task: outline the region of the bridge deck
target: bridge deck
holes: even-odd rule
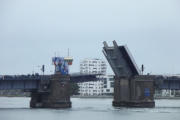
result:
[[[32,90],[37,89],[41,78],[39,77],[41,76],[4,76],[4,77],[0,79],[0,90],[4,90],[15,89],[28,90]]]
[[[42,76],[38,75],[28,75],[14,76],[4,75],[6,76],[1,76],[0,79],[0,90],[4,90],[17,89],[28,91],[34,90],[38,89],[41,82],[48,80],[50,80],[51,76],[52,75],[46,75]],[[79,82],[98,81],[97,80],[99,79],[95,76],[101,75],[99,74],[74,74],[70,75],[70,82],[78,83]]]
[[[180,90],[180,77],[176,77],[174,76],[172,77],[165,77],[163,81],[163,83],[158,86],[158,89],[167,89],[176,90]]]
[[[40,81],[43,79],[44,80],[49,80],[51,76],[50,75],[40,76],[28,76],[22,75],[24,76],[8,76],[0,77],[0,90],[20,89],[23,90],[28,91],[35,90],[39,88]],[[180,90],[180,77],[177,77],[174,76],[170,77],[163,77],[160,79],[154,80],[157,81],[157,85],[157,89],[167,89]],[[84,82],[100,80],[97,77],[97,75],[92,75],[74,74],[70,76],[70,82],[78,83],[79,82]],[[162,81],[163,82],[159,82],[158,84],[158,81]]]

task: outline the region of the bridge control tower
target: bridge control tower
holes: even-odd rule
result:
[[[43,77],[40,83],[40,89],[39,87],[38,91],[32,92],[31,96],[30,107],[35,108],[67,108],[71,107],[70,95],[69,90],[70,75],[69,74],[69,65],[73,65],[72,64],[73,59],[69,57],[68,58],[58,57],[53,57],[52,60],[52,62],[55,67],[55,73],[48,79],[50,80],[44,80]]]

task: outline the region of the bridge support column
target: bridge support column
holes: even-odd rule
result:
[[[114,80],[115,78],[114,89],[114,95],[113,106],[118,107],[123,106],[127,106],[127,104],[130,100],[129,97],[130,99],[129,94],[130,96],[130,91],[129,87],[130,89],[129,83],[129,79],[125,77],[115,77]]]
[[[155,107],[154,96],[154,79],[149,76],[135,76],[137,77],[129,78],[115,78],[114,96],[113,106],[118,107],[122,107],[120,106],[127,107]]]
[[[70,96],[69,89],[69,85],[70,77],[66,75],[63,75],[57,74],[53,76],[51,78],[48,90],[46,92],[40,91],[32,92],[31,96],[30,107],[33,108],[70,108],[71,106]]]

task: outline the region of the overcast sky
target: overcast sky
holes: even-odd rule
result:
[[[74,58],[74,62],[71,68],[71,72],[79,72],[79,64],[82,59],[87,58],[96,58],[105,59],[102,53],[103,41],[107,41],[110,45],[113,40],[116,40],[119,45],[126,44],[130,50],[134,58],[138,65],[144,64],[146,73],[161,74],[168,74],[166,73],[175,74],[180,73],[180,0],[0,0],[0,74],[25,74],[32,73],[32,71],[38,72],[40,71],[37,66],[44,64],[46,65],[46,73],[50,73],[54,70],[51,64],[51,57],[53,57],[56,51],[61,56],[67,56],[67,50],[70,49],[70,55]],[[108,73],[112,73],[109,66]]]

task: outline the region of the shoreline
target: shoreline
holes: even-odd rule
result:
[[[82,96],[78,95],[74,95],[70,97],[73,98],[109,98],[113,99],[113,96],[104,95],[94,96]],[[174,100],[172,99],[179,100],[180,100],[180,97],[156,97],[153,99],[157,100],[162,99],[171,99]],[[5,95],[7,96],[0,95],[0,99],[2,97],[10,97],[8,98],[15,97],[31,97],[29,96],[24,96],[18,95],[20,96],[12,95]]]
[[[157,97],[153,98],[156,100],[157,99],[177,99],[178,100],[179,99],[180,101],[180,97]]]
[[[113,98],[113,96],[108,96],[104,95],[98,96],[82,96],[78,95],[74,95],[70,97],[73,98]],[[153,98],[156,100],[157,99],[177,99],[178,100],[179,99],[180,101],[180,97],[157,97]]]
[[[70,97],[73,98],[113,98],[113,96],[100,95],[98,96],[82,96],[78,95],[74,95]]]

